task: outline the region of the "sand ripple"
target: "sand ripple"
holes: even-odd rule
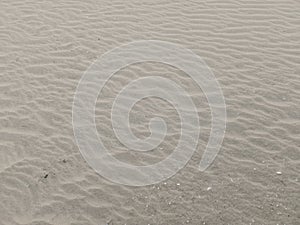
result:
[[[64,1],[0,0],[0,90],[0,224],[7,225],[57,225],[70,224],[74,225],[107,224],[162,224],[298,224],[300,219],[299,209],[300,133],[300,2],[295,0],[277,1],[216,0],[200,1],[151,1],[71,0]],[[178,116],[172,107],[164,101],[149,99],[138,103],[133,110],[132,121],[140,121],[134,128],[135,133],[142,137],[148,134],[146,122],[154,114],[166,119],[170,129],[165,141],[159,148],[150,153],[138,154],[128,154],[125,147],[118,142],[111,129],[109,108],[115,95],[129,82],[137,77],[155,74],[169,77],[188,89],[198,107],[202,131],[197,152],[187,166],[171,179],[158,185],[136,188],[115,185],[95,173],[82,158],[74,140],[71,121],[73,96],[80,78],[91,62],[106,51],[123,43],[142,39],[157,39],[176,43],[192,50],[203,57],[221,84],[226,100],[228,116],[227,130],[222,149],[212,166],[202,174],[196,169],[208,139],[210,128],[210,113],[205,97],[181,71],[161,64],[147,63],[133,65],[118,72],[99,96],[96,113],[97,128],[105,143],[117,158],[137,165],[157,162],[168,155],[176,145],[179,133]]]

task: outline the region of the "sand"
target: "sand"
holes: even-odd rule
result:
[[[181,1],[177,0],[125,1],[103,0],[69,1],[0,0],[0,86],[0,225],[61,225],[70,224],[74,225],[125,224],[129,225],[236,224],[275,224],[298,225],[300,220],[300,185],[299,181],[300,155],[300,2],[296,0],[250,1],[233,0]],[[197,151],[184,169],[168,180],[157,184],[141,187],[133,187],[115,184],[95,172],[82,157],[74,138],[72,124],[72,102],[77,85],[83,73],[97,58],[110,49],[132,41],[151,39],[172,42],[189,49],[203,58],[216,76],[223,90],[227,108],[227,129],[221,150],[214,162],[205,172],[199,172],[197,168],[207,142],[210,130],[210,111],[204,95],[188,78],[182,71],[159,63],[143,63],[130,66],[119,71],[107,84],[97,101],[96,114],[97,129],[105,144],[118,159],[138,165],[158,162],[171,153],[177,143],[179,133],[178,116],[172,106],[163,101],[153,98],[143,100],[136,105],[132,113],[132,123],[136,125],[133,131],[140,137],[148,135],[147,121],[154,115],[165,118],[171,132],[159,148],[144,154],[129,153],[124,145],[118,142],[111,128],[110,117],[110,108],[117,93],[133,79],[154,74],[168,77],[182,84],[191,94],[199,110],[201,134]]]

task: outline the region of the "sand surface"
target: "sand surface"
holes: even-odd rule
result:
[[[228,0],[185,1],[177,0],[125,1],[103,0],[69,1],[0,0],[0,217],[0,225],[76,225],[124,224],[131,225],[233,224],[272,225],[298,225],[300,220],[300,63],[300,0],[275,0],[271,1],[251,0]],[[137,104],[132,113],[132,123],[136,125],[134,131],[137,136],[148,136],[147,121],[154,115],[165,118],[171,132],[160,147],[151,152],[135,154],[129,152],[116,138],[111,128],[110,108],[117,93],[131,80],[142,76],[159,75],[168,77],[179,83],[190,92],[199,110],[201,134],[197,151],[187,166],[172,178],[161,183],[144,187],[131,187],[114,184],[97,174],[86,162],[81,155],[74,139],[72,124],[72,102],[77,85],[82,75],[89,65],[105,52],[124,43],[145,39],[152,39],[173,42],[191,50],[203,58],[216,76],[223,90],[227,106],[227,128],[221,151],[212,165],[204,173],[196,170],[207,142],[210,130],[210,111],[205,97],[181,70],[157,63],[143,63],[130,66],[119,71],[107,84],[97,101],[96,114],[97,129],[105,144],[118,159],[138,165],[158,162],[171,153],[177,143],[179,133],[178,116],[170,104],[154,98],[145,99]]]

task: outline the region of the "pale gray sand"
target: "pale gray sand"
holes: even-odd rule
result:
[[[123,224],[132,225],[161,224],[165,225],[190,224],[263,224],[298,225],[300,220],[300,186],[299,182],[300,154],[300,7],[300,1],[219,1],[114,1],[108,0],[66,1],[0,0],[0,65],[1,69],[0,116],[1,129],[0,142],[0,225],[34,224],[73,225]],[[76,87],[83,73],[94,60],[107,51],[122,44],[142,39],[156,39],[175,43],[192,50],[206,61],[221,84],[226,101],[228,117],[226,133],[221,151],[211,167],[204,172],[198,172],[197,167],[208,139],[210,128],[210,112],[204,96],[182,72],[162,64],[146,63],[130,66],[118,72],[108,84],[97,102],[96,116],[97,128],[105,143],[119,159],[135,164],[143,162],[155,163],[167,156],[176,145],[178,137],[178,116],[171,106],[157,99],[150,99],[138,103],[134,109],[132,121],[139,125],[134,131],[141,136],[148,134],[147,121],[154,114],[166,119],[171,132],[161,147],[148,154],[128,154],[125,147],[118,142],[111,129],[109,110],[116,95],[125,84],[138,77],[156,74],[172,78],[189,90],[199,108],[201,128],[201,136],[196,154],[184,169],[167,181],[146,187],[131,187],[114,184],[95,173],[82,158],[74,139],[72,125],[72,102]]]

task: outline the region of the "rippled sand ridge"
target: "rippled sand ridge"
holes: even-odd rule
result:
[[[73,0],[50,1],[24,0],[0,0],[0,197],[0,225],[97,225],[101,224],[160,225],[204,224],[209,225],[237,224],[268,225],[298,225],[300,219],[300,1],[294,0],[249,0],[210,0],[200,1],[161,0],[141,1],[89,0],[85,1]],[[137,165],[146,165],[159,162],[171,154],[178,143],[180,132],[180,117],[171,104],[155,97],[143,99],[133,107],[130,117],[133,133],[142,138],[149,136],[148,122],[154,116],[164,119],[168,127],[168,133],[162,143],[152,151],[136,153],[127,149],[114,134],[111,122],[111,106],[121,89],[135,79],[148,76],[162,76],[172,80],[188,91],[197,107],[201,129],[197,150],[187,165],[174,176],[160,183],[141,187],[133,187],[113,183],[95,172],[82,157],[74,137],[72,122],[72,103],[77,86],[83,74],[96,59],[106,52],[121,45],[138,40],[159,40],[174,43],[191,50],[203,58],[217,79],[223,91],[227,108],[227,127],[221,150],[211,166],[203,173],[197,169],[209,138],[211,127],[211,113],[205,95],[185,73],[177,68],[160,63],[151,62],[134,64],[121,69],[107,82],[96,103],[95,118],[98,133],[105,145],[118,160]]]

